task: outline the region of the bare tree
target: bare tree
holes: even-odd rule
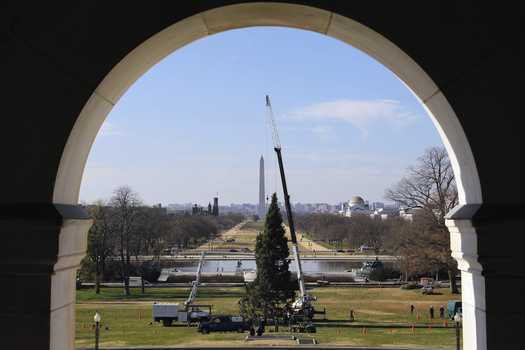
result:
[[[445,215],[458,204],[458,194],[451,165],[445,149],[441,147],[434,147],[426,150],[423,156],[419,158],[416,166],[409,168],[406,176],[396,185],[386,191],[385,197],[400,204],[406,208],[419,209],[420,214],[414,224],[417,229],[417,234],[404,242],[405,246],[411,253],[416,253],[421,257],[418,261],[427,263],[436,268],[444,268],[448,269],[452,293],[457,293],[457,287],[455,281],[455,276],[457,272],[457,264],[451,256],[450,247],[450,237],[445,224]]]
[[[154,259],[158,258],[161,252],[163,245],[161,237],[167,232],[166,217],[162,212],[159,207],[149,207],[143,206],[137,209],[131,237],[131,243],[129,249],[131,255],[135,256],[136,264],[141,277],[141,287],[142,293],[146,293],[144,284],[146,269],[150,267],[152,262],[139,261],[140,255],[152,255]]]
[[[408,208],[418,208],[424,210],[433,217],[438,225],[445,227],[445,215],[458,204],[458,195],[452,167],[446,151],[443,147],[433,147],[426,150],[423,156],[418,159],[418,164],[414,167],[409,167],[407,175],[394,187],[386,191],[386,198],[394,201]]]
[[[122,276],[124,284],[124,291],[125,295],[130,295],[129,280],[129,275],[131,264],[130,258],[131,254],[131,249],[132,235],[134,234],[138,213],[138,208],[142,204],[137,194],[129,186],[122,186],[115,190],[110,202],[111,205],[114,209],[114,213],[115,223],[118,240],[118,247],[120,258]]]
[[[100,288],[101,276],[104,270],[106,261],[112,253],[114,248],[113,229],[111,222],[112,217],[109,208],[102,202],[98,202],[87,208],[93,220],[93,224],[88,233],[88,255],[89,257],[95,265],[95,290],[98,295],[100,292]]]

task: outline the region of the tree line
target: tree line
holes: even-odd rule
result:
[[[296,215],[295,219],[296,225],[299,230],[304,232],[313,240],[345,242],[353,248],[358,248],[363,245],[374,247],[377,253],[382,252],[384,238],[390,221],[383,221],[374,219],[366,215],[357,215],[351,218],[332,214],[320,213]]]
[[[171,248],[187,249],[195,247],[217,236],[221,231],[232,227],[243,220],[243,215],[233,214],[218,216],[168,215],[165,210],[159,206],[146,206],[140,199],[139,195],[127,186],[116,188],[111,198],[107,202],[101,201],[85,206],[93,220],[93,224],[88,233],[88,245],[87,254],[81,266],[81,273],[85,276],[92,276],[95,281],[95,289],[99,294],[101,280],[119,280],[123,282],[125,295],[130,295],[129,277],[133,274],[137,274],[146,279],[155,280],[160,272],[158,257]],[[138,263],[138,256],[152,256],[151,261]]]

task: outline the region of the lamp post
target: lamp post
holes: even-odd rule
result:
[[[98,350],[99,348],[99,339],[100,323],[101,317],[97,310],[94,316],[95,326],[95,350]]]
[[[456,332],[456,350],[460,350],[461,346],[460,345],[460,326],[462,319],[461,315],[460,313],[456,313],[454,317]]]

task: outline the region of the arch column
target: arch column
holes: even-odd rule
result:
[[[51,277],[50,328],[50,349],[55,350],[67,350],[74,349],[75,333],[76,275],[78,269],[87,249],[87,237],[88,231],[92,224],[92,220],[87,215],[82,218],[69,218],[63,221],[59,236],[59,245],[57,262],[55,263]]]
[[[521,244],[525,219],[522,214],[525,208],[522,204],[492,204],[484,203],[458,206],[448,216],[447,224],[451,235],[451,249],[461,271],[462,283],[464,349],[476,349],[480,350],[491,349],[522,349],[524,344],[521,326],[525,317],[525,305],[522,300],[525,293],[525,274],[523,267],[524,248]]]
[[[458,268],[461,272],[461,283],[463,322],[463,349],[468,350],[487,350],[486,337],[485,279],[482,273],[483,269],[481,265],[478,261],[478,255],[477,234],[470,217],[466,215],[466,210],[471,209],[476,210],[480,205],[471,206],[467,205],[458,207],[450,213],[446,220],[446,224],[449,230],[452,255],[458,263]]]
[[[3,250],[0,256],[0,282],[2,286],[0,296],[5,306],[0,309],[0,339],[3,347],[15,349],[69,350],[74,349],[75,327],[76,272],[85,253],[87,245],[87,233],[92,222],[85,211],[79,205],[41,204],[0,205],[0,230],[3,242],[7,248]]]

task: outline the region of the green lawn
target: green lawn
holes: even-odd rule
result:
[[[414,290],[386,289],[334,288],[328,287],[311,290],[318,298],[318,308],[326,307],[328,322],[319,325],[314,336],[321,344],[342,345],[383,346],[391,345],[436,348],[441,347],[452,348],[455,343],[454,329],[416,328],[414,332],[409,328],[369,328],[375,324],[389,322],[402,322],[428,324],[428,306],[434,305],[437,316],[439,306],[450,299],[457,299],[457,296],[451,297],[446,290],[439,290],[443,295],[425,296]],[[195,327],[180,326],[164,327],[151,322],[151,303],[155,300],[182,302],[190,290],[183,288],[167,288],[147,289],[145,295],[140,294],[140,289],[133,289],[131,297],[123,297],[121,289],[105,288],[100,295],[96,295],[93,290],[81,290],[77,292],[76,347],[90,347],[94,345],[93,316],[97,309],[102,315],[101,346],[119,346],[162,345],[180,346],[233,345],[258,345],[258,342],[244,343],[245,334],[225,333],[202,335],[197,332]],[[238,299],[243,293],[243,288],[200,288],[197,302],[203,304],[213,304],[213,313],[238,314]],[[357,322],[366,326],[366,335],[362,327],[350,328],[347,319],[350,308],[354,309]],[[420,319],[409,315],[409,306],[412,302],[421,312]],[[441,324],[442,320],[433,320],[434,325]],[[286,327],[281,327],[280,331],[286,331]]]
[[[240,229],[243,230],[252,230],[258,232],[263,230],[264,228],[264,220],[261,220],[257,221],[247,221],[241,225]]]
[[[188,296],[191,288],[146,288],[144,294],[142,294],[140,288],[131,288],[131,296],[124,296],[122,288],[102,288],[99,295],[95,294],[93,289],[87,289],[77,290],[77,303],[102,302],[112,302],[153,301],[157,300],[162,301],[175,301],[173,302],[184,301]],[[227,304],[233,300],[238,300],[243,294],[244,288],[211,288],[201,287],[198,292],[199,301],[204,298],[214,298],[219,300],[216,302],[222,303],[222,298]]]

